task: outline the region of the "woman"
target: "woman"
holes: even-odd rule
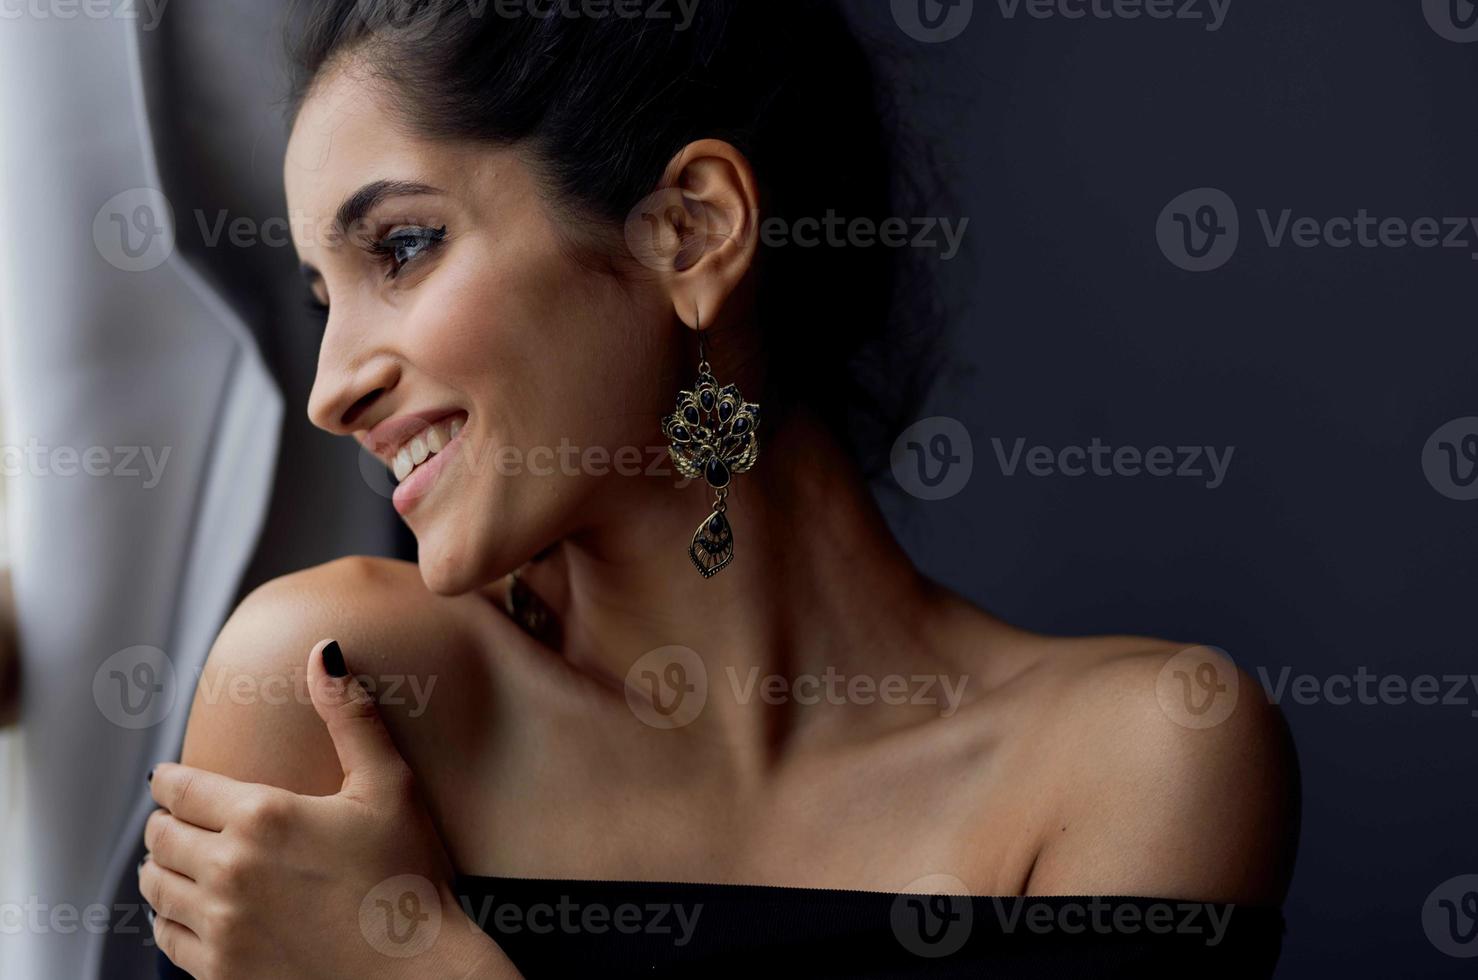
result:
[[[865,61],[831,2],[770,5],[710,0],[677,14],[541,16],[522,5],[417,2],[413,19],[365,18],[365,2],[322,0],[307,25],[285,178],[299,258],[326,325],[308,414],[321,429],[357,439],[397,475],[394,506],[418,538],[418,565],[354,558],[284,578],[252,593],[222,630],[197,691],[181,764],[157,767],[140,881],[163,953],[195,977],[716,975],[774,969],[844,975],[1142,975],[1160,968],[1230,976],[1268,975],[1276,958],[1297,829],[1293,751],[1277,714],[1215,650],[1137,637],[1054,638],[1013,628],[922,577],[889,534],[862,475],[910,416],[906,368],[925,368],[916,338],[893,333],[898,249],[803,246],[803,219],[888,215],[892,150]]]

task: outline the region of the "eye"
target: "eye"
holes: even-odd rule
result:
[[[447,230],[444,226],[438,229],[415,227],[402,228],[368,246],[368,251],[385,265],[387,278],[395,279],[406,265],[425,254],[435,250],[446,238]]]

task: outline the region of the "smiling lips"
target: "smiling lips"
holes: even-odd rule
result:
[[[420,467],[441,452],[457,438],[467,420],[466,412],[455,412],[437,418],[410,416],[393,419],[378,426],[362,439],[362,444],[373,453],[393,471],[398,483],[403,483]]]
[[[393,471],[398,482],[404,482],[416,469],[445,448],[458,435],[465,421],[459,416],[430,425],[398,450],[393,459]]]

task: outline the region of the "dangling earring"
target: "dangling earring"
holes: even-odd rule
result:
[[[506,577],[506,589],[504,599],[505,613],[528,634],[549,646],[556,648],[560,647],[560,636],[559,625],[550,609],[544,602],[529,586],[522,576],[522,569],[516,569]]]
[[[696,530],[689,548],[689,556],[704,578],[711,578],[731,562],[734,555],[733,532],[726,515],[728,493],[732,477],[750,470],[759,456],[757,433],[760,417],[760,405],[745,402],[736,385],[719,387],[704,353],[704,337],[698,316],[699,358],[698,378],[692,390],[679,392],[675,413],[664,420],[662,429],[670,444],[669,453],[680,473],[691,479],[704,478],[717,495],[712,513]]]

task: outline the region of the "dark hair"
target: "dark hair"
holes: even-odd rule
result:
[[[556,200],[601,223],[622,226],[633,208],[655,190],[669,162],[683,146],[703,137],[728,141],[749,157],[761,186],[764,219],[866,219],[876,222],[908,212],[894,209],[901,141],[891,107],[854,32],[831,0],[695,0],[686,24],[679,4],[663,3],[671,18],[617,16],[622,3],[608,3],[605,16],[543,16],[505,0],[308,0],[292,50],[294,114],[320,74],[344,55],[362,53],[374,74],[391,82],[396,111],[415,132],[434,137],[529,145]],[[929,376],[926,291],[904,296],[902,286],[915,258],[904,248],[765,246],[761,240],[756,311],[770,382],[765,398],[809,403],[834,427],[868,474],[883,468],[893,438],[916,410]],[[925,320],[911,320],[923,301]]]

